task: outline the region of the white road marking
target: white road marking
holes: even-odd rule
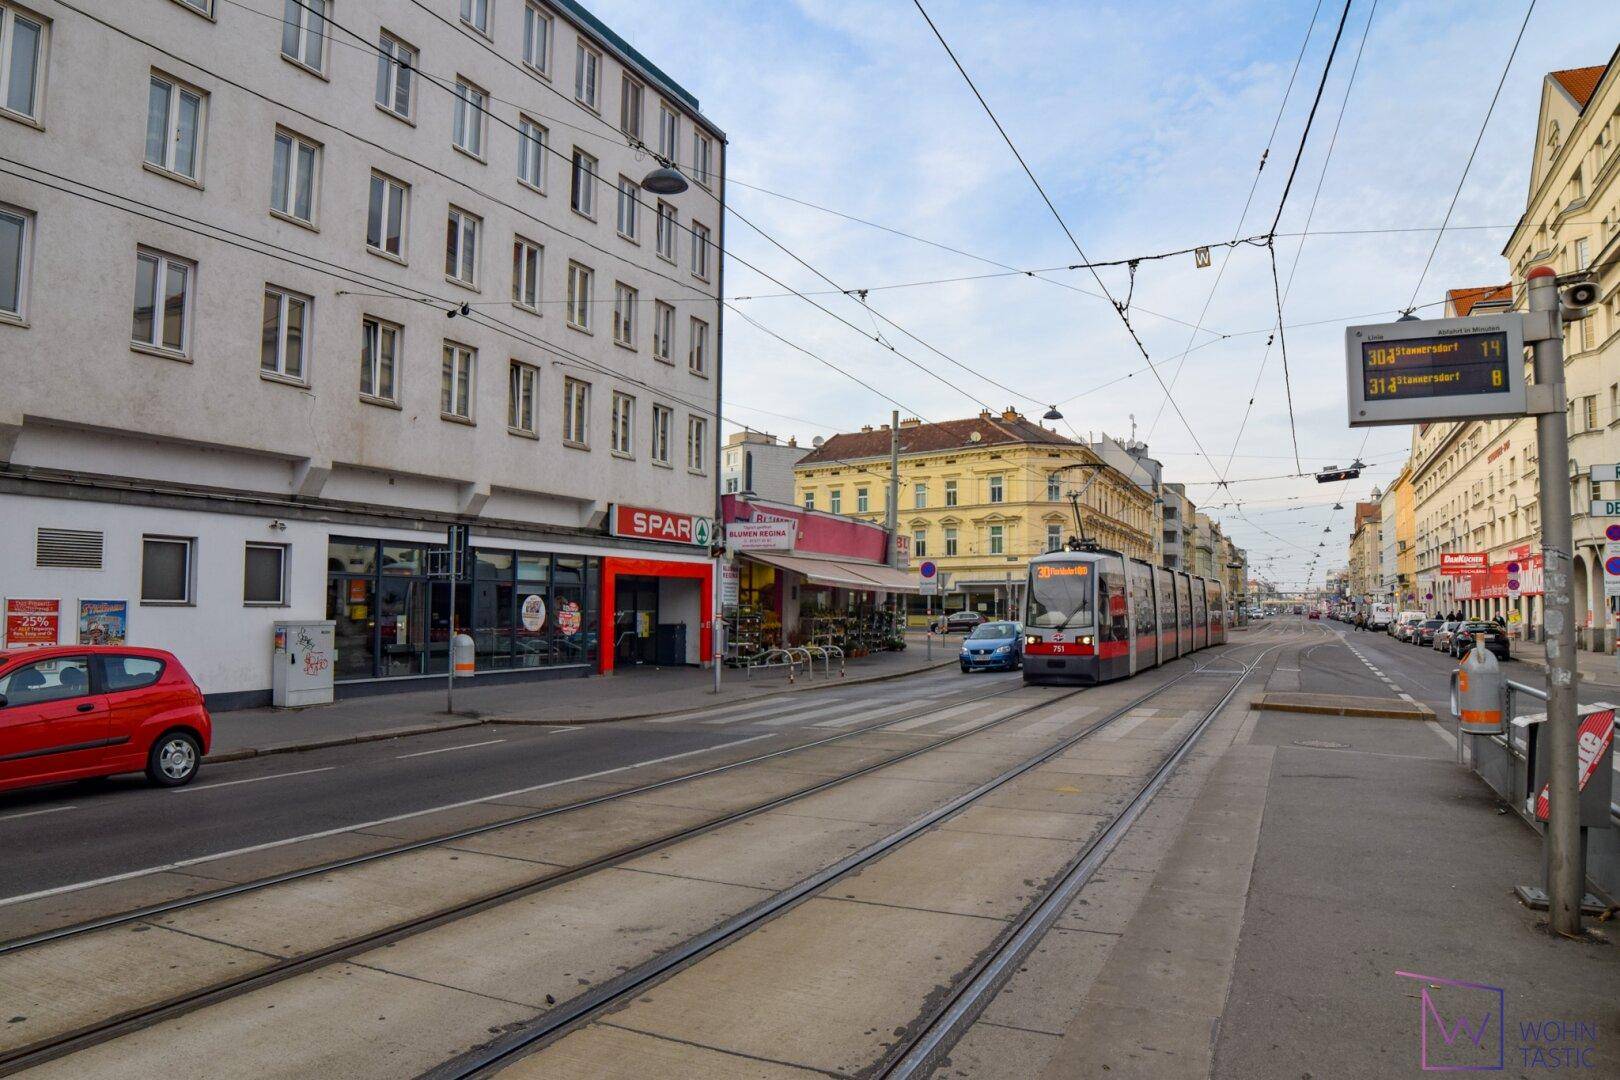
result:
[[[994,711],[988,714],[970,719],[947,727],[941,730],[940,734],[947,735],[953,735],[985,725],[1005,716],[1009,715],[1026,707],[1022,704],[1014,704]]]
[[[418,757],[503,743],[507,741],[503,738],[479,742],[410,753],[396,756],[396,760],[400,760]]]
[[[4,815],[0,815],[0,821],[17,819],[64,811],[73,810],[75,806],[67,805],[27,811]]]
[[[817,722],[813,726],[820,728],[840,728],[887,713],[905,709],[910,705],[906,702],[892,702],[871,709]]]
[[[1122,738],[1151,717],[1144,714],[1127,716],[1110,724],[1091,738],[1098,741],[1107,742]]]
[[[1410,694],[1402,692],[1399,696],[1409,703],[1416,703],[1414,698]]]
[[[172,793],[177,794],[203,791],[232,786],[324,772],[335,770],[337,766],[331,766],[249,778],[201,785],[183,787],[172,789]]]
[[[702,748],[533,785],[522,788],[391,816],[187,859],[23,894],[0,898],[1,907],[192,866],[219,859],[247,854],[374,827],[529,793],[729,748],[772,737],[767,733]]]
[[[893,731],[907,731],[940,721],[955,718],[971,710],[984,707],[985,701],[971,701],[935,712],[927,713],[918,717],[892,725],[887,729]]]
[[[1437,722],[1432,720],[1425,722],[1425,726],[1431,730],[1454,750],[1457,748],[1457,741],[1455,736],[1453,735]]]

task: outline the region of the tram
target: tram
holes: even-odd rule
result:
[[[1022,614],[1025,636],[1023,674],[1025,684],[1068,682],[1096,683],[1123,678],[1226,640],[1224,595],[1220,581],[1153,565],[1112,550],[1082,545],[1079,549],[1044,553],[1031,560]]]

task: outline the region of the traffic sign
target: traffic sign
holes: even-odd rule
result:
[[[1610,526],[1605,535],[1611,535],[1605,546],[1604,568],[1605,572],[1605,597],[1620,596],[1620,539],[1613,538],[1612,534],[1620,532],[1620,526]]]
[[[1516,597],[1520,595],[1522,590],[1523,569],[1521,563],[1515,560],[1509,562],[1506,566],[1507,579],[1506,586],[1509,596]]]
[[[1590,514],[1594,517],[1620,517],[1620,499],[1611,500],[1595,499],[1591,501]]]
[[[1524,416],[1527,410],[1523,357],[1525,320],[1521,312],[1507,312],[1489,316],[1405,321],[1345,328],[1349,422],[1351,427],[1476,418]]]
[[[937,573],[937,566],[932,560],[926,560],[921,563],[919,569],[920,576],[925,580],[934,578]]]
[[[1591,465],[1589,472],[1590,480],[1596,483],[1620,481],[1620,464]]]
[[[1608,526],[1605,530],[1606,540],[1613,542],[1620,542],[1620,524]]]

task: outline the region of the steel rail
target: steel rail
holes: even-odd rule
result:
[[[673,972],[741,938],[827,886],[896,849],[934,825],[953,816],[1008,783],[1061,754],[1148,701],[1201,672],[1194,669],[1181,674],[1112,710],[1108,715],[1013,766],[971,790],[922,815],[901,828],[635,968],[575,998],[561,1002],[534,1021],[424,1073],[420,1080],[458,1080],[489,1075],[540,1046],[563,1036],[602,1012],[635,997]],[[1069,700],[1071,693],[1003,719],[1007,720]],[[1253,668],[1251,664],[1210,714],[1217,712]]]

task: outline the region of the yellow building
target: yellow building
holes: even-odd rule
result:
[[[997,415],[986,410],[974,418],[930,423],[905,419],[900,425],[898,528],[909,541],[913,566],[925,559],[935,562],[946,577],[945,591],[933,600],[933,611],[971,608],[987,615],[1015,615],[1030,556],[1060,547],[1076,530],[1069,492],[1079,492],[1085,534],[1103,546],[1153,560],[1154,496],[1087,448],[1008,409]],[[828,438],[795,465],[796,501],[805,507],[882,522],[886,517],[891,438],[888,424]]]

